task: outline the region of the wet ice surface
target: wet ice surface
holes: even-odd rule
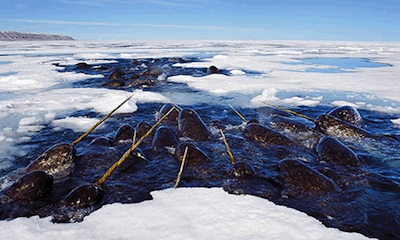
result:
[[[398,60],[391,55],[398,53],[398,46],[387,44],[383,50],[381,46],[369,45],[359,49],[356,44],[352,48],[334,47],[309,43],[287,44],[232,42],[225,43],[195,42],[189,48],[186,44],[171,43],[167,45],[138,43],[70,43],[70,48],[61,44],[65,52],[60,53],[60,43],[44,46],[14,45],[1,54],[11,63],[3,64],[2,72],[19,71],[15,76],[1,76],[2,94],[0,139],[3,144],[2,152],[4,157],[1,164],[3,187],[10,185],[13,180],[7,180],[8,173],[23,167],[55,143],[73,141],[96,121],[125,99],[134,90],[138,94],[118,113],[77,146],[77,166],[68,181],[57,185],[60,190],[53,195],[60,198],[77,185],[95,182],[113,162],[117,160],[130,145],[124,144],[112,147],[88,146],[95,137],[112,137],[120,125],[129,124],[134,128],[139,121],[154,123],[154,115],[165,102],[173,102],[180,106],[194,108],[209,127],[218,121],[222,123],[235,158],[252,163],[258,177],[251,179],[237,179],[229,173],[231,165],[220,136],[214,128],[212,140],[195,143],[212,159],[212,163],[202,166],[186,167],[179,187],[222,187],[229,192],[239,194],[245,193],[261,197],[305,212],[327,225],[347,231],[357,231],[369,236],[383,238],[398,237],[399,162],[398,151],[399,129],[396,124],[400,110],[396,95],[396,86],[391,85],[398,70],[395,64]],[[270,118],[258,107],[265,106],[264,101],[281,105],[314,118],[336,106],[351,105],[359,109],[365,121],[361,127],[379,136],[388,135],[382,143],[345,141],[366,163],[358,169],[348,170],[338,166],[318,163],[314,149],[302,146],[266,146],[244,138],[240,127],[242,122],[227,105],[232,103],[248,119],[255,118],[267,126]],[[102,205],[117,202],[139,202],[150,198],[149,192],[172,187],[180,164],[167,150],[155,151],[150,148],[150,140],[141,146],[149,161],[127,161],[106,183],[106,194],[101,202],[88,212],[80,213],[81,218]],[[309,166],[334,180],[344,191],[322,194],[310,194],[287,187],[280,177],[281,173],[277,167],[279,161],[288,158],[299,158],[306,161]],[[290,61],[300,55],[315,55],[312,48],[318,48],[332,59],[340,59],[339,54],[356,55],[355,59],[377,59],[393,66],[356,68],[353,73],[300,73],[313,65],[329,65],[328,61],[290,67],[277,61]],[[63,214],[55,204],[29,212],[28,215],[50,216]],[[107,86],[110,74],[118,68],[124,73],[122,83],[118,86]],[[153,68],[158,70],[155,76],[133,76]],[[205,71],[212,65],[219,66],[220,74],[210,75]],[[89,68],[77,69],[77,64],[81,62],[89,64]],[[386,81],[375,83],[373,78],[378,76]],[[362,84],[355,88],[350,85],[362,80]]]
[[[341,58],[337,57],[335,58],[318,57],[314,58],[301,58],[293,59],[297,61],[287,62],[281,62],[289,65],[310,65],[315,66],[305,69],[305,72],[333,73],[350,72],[355,72],[354,69],[359,68],[366,68],[385,67],[389,67],[390,64],[375,62],[371,61],[371,59],[361,58]],[[315,67],[319,65],[319,68]]]

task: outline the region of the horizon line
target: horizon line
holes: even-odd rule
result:
[[[26,19],[22,18],[14,19],[8,19],[0,18],[1,21],[21,22],[30,23],[54,24],[65,25],[75,25],[98,26],[125,26],[142,27],[165,28],[197,29],[216,30],[265,30],[262,28],[252,28],[228,26],[221,26],[199,25],[172,24],[165,24],[143,23],[129,23],[113,22],[91,21],[74,21],[58,20],[36,19]]]

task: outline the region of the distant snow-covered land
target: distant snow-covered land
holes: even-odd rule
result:
[[[68,36],[51,34],[35,33],[27,33],[12,31],[0,31],[0,41],[28,41],[49,40],[74,40],[73,38]]]

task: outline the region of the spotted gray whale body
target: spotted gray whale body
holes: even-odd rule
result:
[[[70,174],[74,167],[75,163],[74,163],[76,151],[72,145],[66,143],[63,143],[55,145],[46,151],[26,167],[26,171],[30,172],[35,171],[44,171],[48,174],[52,175],[56,179],[64,178]]]
[[[372,139],[375,137],[367,131],[360,128],[342,120],[330,115],[323,114],[319,116],[316,120],[316,124],[318,129],[324,133],[338,138],[349,139],[363,139],[368,138]]]
[[[172,130],[167,127],[163,126],[162,126],[158,128],[157,129],[154,135],[152,143],[152,146],[154,150],[160,150],[164,148],[165,147],[174,147],[174,148],[179,144],[179,140],[177,138],[175,134]]]
[[[151,126],[149,123],[142,121],[137,124],[135,129],[137,134],[137,138],[139,138],[146,134],[149,130],[150,130]]]
[[[257,123],[251,123],[246,126],[244,132],[244,136],[249,139],[255,140],[263,143],[279,145],[294,145],[295,143],[287,137],[276,131]]]
[[[167,113],[174,107],[176,108],[169,114],[169,115],[164,118],[163,122],[169,124],[175,124],[177,123],[179,118],[179,114],[182,110],[180,107],[169,103],[168,104],[164,104],[158,112],[157,111],[156,117],[156,121],[157,121],[162,118],[161,117]]]
[[[82,208],[87,208],[92,206],[99,202],[102,198],[104,194],[104,193],[103,189],[99,186],[95,184],[86,184],[78,187],[74,189],[62,200],[62,204],[65,206],[74,206]]]
[[[134,133],[134,131],[132,127],[130,125],[126,124],[121,126],[120,126],[117,131],[112,142],[114,144],[112,145],[117,145],[119,142],[124,141],[132,141]]]
[[[325,162],[337,164],[345,166],[349,166],[356,167],[361,165],[361,163],[354,151],[349,148],[335,138],[324,136],[319,142],[316,147],[316,151],[318,155],[318,159]]]
[[[200,165],[211,162],[211,160],[207,154],[193,144],[191,143],[183,142],[178,145],[175,152],[175,158],[180,162],[182,162],[184,155],[185,149],[188,148],[187,153],[187,155],[185,161],[188,166],[195,166]]]
[[[207,126],[206,125],[197,113],[197,112],[192,109],[184,109],[180,112],[179,116],[178,125],[180,133],[180,135],[184,137],[188,137],[196,141],[204,141],[210,138],[211,134]]]
[[[308,120],[309,124],[304,123],[299,121],[292,118],[280,116],[279,115],[275,115],[269,118],[269,125],[274,129],[280,132],[295,142],[301,145],[311,148],[315,147],[318,141],[323,135],[323,134],[315,130],[315,124],[309,121]],[[314,127],[310,127],[310,125],[313,126]]]
[[[304,163],[298,160],[292,159],[286,159],[279,162],[279,168],[283,178],[285,182],[290,184],[290,186],[295,186],[295,187],[304,191],[317,192],[330,192],[339,191],[340,189],[333,181],[324,175],[308,166]]]
[[[362,118],[358,110],[351,106],[344,106],[333,109],[329,113],[328,111],[328,115],[335,117],[349,123],[354,125],[358,125],[362,122]]]
[[[103,146],[107,147],[111,147],[110,140],[109,138],[105,137],[96,137],[98,138],[94,138],[89,144],[89,146],[92,145]]]
[[[9,187],[3,190],[3,193],[13,200],[22,201],[22,202],[31,204],[39,199],[47,196],[50,192],[53,185],[53,177],[43,171],[34,171],[25,175],[18,179]]]
[[[243,161],[239,161],[239,162],[234,163],[231,168],[230,171],[231,174],[238,178],[244,178],[242,179],[251,178],[257,175],[256,174],[253,166],[247,162]]]

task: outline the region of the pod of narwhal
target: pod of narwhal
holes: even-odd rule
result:
[[[118,167],[134,152],[139,157],[143,157],[141,152],[138,147],[154,130],[174,109],[173,107],[164,115],[152,126],[148,129],[146,133],[141,136],[138,141],[135,140],[136,136],[135,131],[128,125],[124,125],[120,127],[112,140],[112,145],[116,145],[121,142],[124,142],[128,140],[132,140],[132,147],[127,150],[120,159],[113,164],[95,183],[87,183],[79,186],[74,189],[66,196],[62,199],[60,204],[62,208],[66,208],[70,211],[69,215],[77,209],[79,215],[79,209],[91,209],[95,205],[100,202],[104,195],[104,190],[103,185],[105,181],[109,178],[114,170]]]
[[[375,138],[372,134],[358,126],[362,123],[362,118],[359,112],[354,107],[348,106],[344,106],[336,108],[326,114],[323,114],[314,119],[304,115],[288,110],[272,104],[268,104],[268,105],[284,110],[293,115],[306,119],[315,124],[315,129],[324,134],[329,135],[333,137],[346,139],[351,138],[359,139],[368,138]],[[293,128],[294,122],[290,122],[286,124],[280,121],[281,127],[286,126],[286,129]]]
[[[75,145],[91,133],[91,132],[108,118],[124,104],[133,97],[134,94],[132,94],[85,133],[70,144],[66,143],[57,144],[47,150],[32,162],[22,171],[27,173],[19,178],[10,186],[1,192],[11,200],[15,200],[20,202],[33,201],[44,196],[49,193],[53,185],[53,181],[59,181],[65,178],[73,171],[76,152]],[[80,198],[78,202],[93,202],[93,199],[99,199],[99,196],[102,196],[102,190],[100,187],[86,186],[84,185],[73,191],[86,192],[96,192],[96,197],[91,196],[87,196],[85,200]],[[68,202],[73,202],[75,194],[70,195],[72,196],[66,198]],[[82,194],[82,198],[85,198],[85,194]]]
[[[191,141],[208,141],[212,136],[209,129],[194,109],[182,109],[172,104],[165,104],[156,117],[157,123],[152,126],[143,122],[139,123],[134,131],[128,124],[119,128],[114,138],[110,141],[104,138],[95,139],[91,144],[115,145],[119,142],[134,138],[132,146],[97,182],[84,184],[71,191],[62,201],[63,206],[89,207],[99,202],[104,194],[102,185],[111,174],[138,146],[145,138],[156,131],[151,144],[154,150],[159,151],[165,148],[173,148],[175,157],[180,163],[185,155],[187,166],[212,162],[209,157]],[[321,137],[325,134],[341,137],[369,137],[373,135],[354,125],[359,123],[361,119],[356,109],[345,107],[342,112],[339,108],[312,121],[316,125],[315,130],[310,126],[292,118],[275,116],[271,119],[270,126],[265,126],[255,121],[247,121],[242,115],[241,117],[246,123],[243,134],[246,138],[267,144],[280,145],[299,145],[290,135],[300,136],[305,133],[318,139],[317,143],[312,145],[316,150],[318,157],[318,161],[346,166],[359,167],[361,163],[356,154],[350,149],[333,137]],[[133,94],[86,133],[70,144],[63,143],[56,145],[45,152],[25,168],[27,174],[17,180],[13,185],[1,192],[12,199],[28,202],[47,196],[54,181],[67,177],[74,168],[75,145],[121,106],[130,99]],[[292,185],[307,191],[334,191],[339,189],[318,172],[308,166],[300,160],[292,159],[286,159],[279,163],[279,168],[285,181]],[[248,162],[242,161],[235,162],[231,155],[232,166],[230,171],[233,176],[244,179],[256,176],[255,170]],[[156,128],[161,122],[177,126],[178,136],[168,127],[163,126]],[[303,182],[295,176],[306,176],[307,181]],[[179,138],[184,138],[184,142],[180,142]],[[229,148],[224,137],[227,148],[229,154]],[[135,141],[137,136],[140,141]]]
[[[356,108],[345,106],[333,110],[327,114],[321,115],[315,120],[306,116],[288,110],[292,117],[287,116],[273,115],[269,120],[269,127],[258,123],[249,123],[237,110],[233,109],[243,120],[247,122],[243,134],[246,138],[260,142],[264,144],[285,145],[294,145],[298,144],[313,148],[317,154],[317,161],[348,167],[360,167],[362,163],[354,151],[335,138],[373,138],[372,134],[358,127],[362,119]],[[281,173],[280,178],[288,185],[293,186],[303,191],[320,192],[340,191],[340,188],[333,181],[323,174],[315,170],[301,159],[284,159],[279,162],[278,166]],[[241,162],[239,170],[235,170],[237,176],[254,176],[246,172],[252,172],[251,167]],[[312,139],[312,144],[302,144],[301,135],[307,136],[305,139]],[[300,117],[312,123],[311,125],[294,119]],[[287,111],[285,109],[272,105],[272,106]],[[309,126],[314,124],[314,128]],[[297,141],[300,137],[300,142]]]

